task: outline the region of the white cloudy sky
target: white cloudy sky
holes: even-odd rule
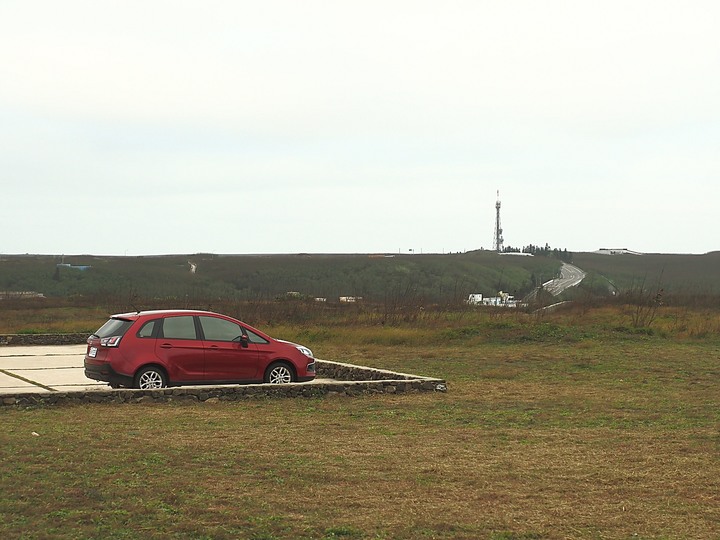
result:
[[[618,246],[648,252],[702,253],[720,249],[720,1],[386,0],[379,1],[259,0],[0,0],[0,175],[2,190],[0,253],[158,254],[162,253],[451,252],[492,247],[496,192],[500,189],[505,245],[545,244],[578,252]]]

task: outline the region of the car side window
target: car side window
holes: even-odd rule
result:
[[[259,344],[266,344],[269,342],[260,336],[249,330],[245,329],[245,333],[247,334],[249,342]]]
[[[220,318],[208,316],[199,316],[205,339],[209,341],[238,341],[243,333],[242,329],[238,324]]]
[[[193,316],[178,316],[176,317],[168,317],[163,319],[162,334],[165,339],[197,339],[196,331]]]
[[[151,338],[154,336],[154,332],[158,321],[156,318],[156,320],[152,320],[145,323],[137,333],[137,337],[142,338]]]

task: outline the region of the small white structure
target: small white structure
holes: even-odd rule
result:
[[[338,298],[341,303],[356,303],[362,300],[362,297],[357,296],[342,296]]]
[[[483,295],[478,293],[472,293],[468,295],[467,304],[472,305],[481,305],[483,301]]]
[[[498,291],[498,296],[492,297],[483,297],[483,295],[478,293],[470,293],[466,302],[469,305],[477,305],[503,307],[517,307],[517,302],[514,297],[514,296],[502,291]]]
[[[514,297],[507,292],[499,291],[498,296],[494,297],[487,297],[482,300],[482,305],[490,306],[503,307],[508,307],[513,308],[517,307],[517,302]]]
[[[46,298],[44,294],[34,291],[0,291],[0,300],[5,299],[16,299],[39,298]]]

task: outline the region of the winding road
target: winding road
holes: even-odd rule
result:
[[[543,284],[543,289],[554,296],[561,294],[565,290],[571,287],[577,286],[587,274],[579,268],[573,265],[567,263],[563,263],[560,272],[560,277],[549,281]]]

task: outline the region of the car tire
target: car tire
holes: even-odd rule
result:
[[[264,382],[272,384],[283,384],[290,383],[295,381],[295,375],[291,366],[284,362],[277,362],[270,365],[265,371]]]
[[[134,387],[140,389],[152,389],[165,388],[168,384],[167,377],[163,369],[155,366],[150,366],[143,368],[136,374],[134,382]]]

